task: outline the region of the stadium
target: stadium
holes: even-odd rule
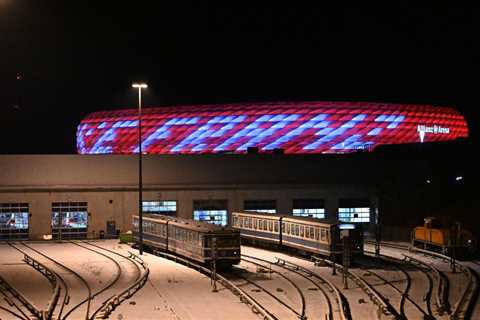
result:
[[[286,102],[282,103],[256,103],[146,108],[142,110],[143,197],[143,212],[159,213],[224,225],[230,224],[232,212],[245,210],[339,219],[348,222],[365,224],[367,231],[380,217],[383,224],[396,226],[390,235],[401,235],[422,216],[419,208],[409,208],[408,214],[396,212],[422,195],[414,194],[417,178],[429,170],[429,161],[415,157],[389,157],[377,151],[383,145],[419,145],[460,140],[469,136],[465,118],[453,108],[424,105],[345,102]],[[118,235],[131,229],[131,216],[138,212],[138,111],[134,109],[94,112],[83,119],[77,129],[77,155],[0,155],[0,181],[0,237],[4,239],[79,238],[93,238]],[[399,192],[398,187],[382,182],[382,181],[410,181],[403,198],[390,196]]]
[[[147,108],[142,111],[142,150],[149,154],[244,153],[250,148],[256,148],[261,152],[268,152],[279,148],[289,154],[345,153],[363,149],[372,150],[378,145],[452,140],[468,136],[468,128],[465,120],[461,114],[452,108],[415,105],[337,102],[236,104]],[[107,112],[96,112],[86,117],[79,126],[77,132],[77,148],[79,154],[123,154],[138,153],[138,115],[136,110],[119,110]]]

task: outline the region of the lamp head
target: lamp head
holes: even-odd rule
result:
[[[134,88],[139,88],[141,89],[148,88],[148,85],[144,83],[133,83],[132,86]]]

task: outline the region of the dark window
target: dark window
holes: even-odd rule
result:
[[[323,219],[325,218],[324,199],[294,199],[293,202],[293,207],[292,214],[295,216],[302,216]]]
[[[244,210],[247,211],[263,212],[268,213],[276,213],[276,200],[245,200],[244,203]]]

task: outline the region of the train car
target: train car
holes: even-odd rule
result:
[[[261,241],[273,244],[280,244],[281,242],[280,223],[281,215],[274,215],[266,213],[256,212],[234,212],[232,215],[232,223],[233,227],[241,231],[241,237],[250,241],[253,242]]]
[[[454,253],[457,258],[465,259],[473,255],[476,247],[476,241],[471,232],[460,227],[459,223],[454,223],[448,224],[435,217],[426,217],[424,220],[424,225],[415,227],[412,232],[411,241],[412,246],[441,253],[445,255],[452,256]]]
[[[293,248],[308,253],[320,254],[326,256],[337,255],[341,253],[343,249],[343,243],[342,236],[348,236],[350,249],[353,254],[359,253],[363,254],[363,233],[359,224],[343,224],[335,220],[320,219],[307,217],[300,217],[288,215],[272,214],[253,212],[233,212],[232,216],[233,228],[237,229],[241,232],[241,237],[251,242],[263,244],[271,244]]]
[[[154,214],[143,214],[143,241],[145,245],[154,249],[158,249],[168,251],[207,265],[215,258],[216,262],[219,267],[227,267],[240,262],[240,235],[239,231],[234,229],[192,220],[172,217]],[[135,241],[138,242],[138,215],[133,215],[133,233]]]

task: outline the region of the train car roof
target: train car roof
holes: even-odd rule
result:
[[[143,214],[143,217],[153,220],[166,223],[167,221],[171,225],[175,225],[184,228],[197,231],[206,232],[232,231],[235,230],[230,227],[226,226],[220,226],[215,224],[211,224],[206,222],[189,219],[168,216],[156,214]],[[133,215],[137,217],[139,215]]]
[[[321,224],[336,225],[341,224],[343,223],[338,220],[334,219],[322,219],[310,217],[297,216],[289,215],[284,215],[284,219],[282,220],[293,222],[307,222]]]
[[[279,219],[279,218],[287,215],[278,214],[274,214],[262,212],[252,211],[237,211],[232,213],[233,214],[239,214],[252,216],[261,217],[271,218],[275,218]]]
[[[248,212],[242,211],[244,212],[234,212],[234,213],[247,215],[251,216],[271,218],[279,218],[281,217],[288,220],[294,220],[298,221],[311,222],[327,224],[339,224],[343,223],[338,220],[334,219],[322,219],[310,217],[295,216],[287,214],[275,214],[260,212],[250,211],[246,211]]]

